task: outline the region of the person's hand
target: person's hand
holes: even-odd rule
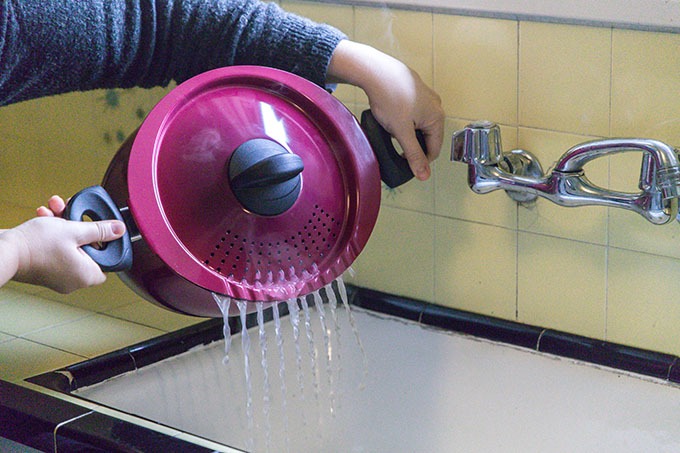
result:
[[[3,259],[0,265],[0,285],[9,279],[21,282],[44,286],[61,293],[68,293],[78,289],[103,283],[106,277],[97,264],[80,248],[84,245],[107,242],[120,238],[125,232],[125,223],[115,220],[88,222],[69,221],[60,217],[64,207],[63,199],[54,196],[46,207],[38,208],[38,216],[14,228],[0,232],[0,255]]]
[[[36,211],[37,216],[42,217],[62,217],[64,211],[66,206],[66,202],[59,196],[55,195],[48,200],[47,208],[46,206],[40,206]]]
[[[427,180],[431,173],[429,163],[438,157],[443,142],[444,116],[440,97],[421,80],[419,76],[400,61],[371,47],[344,39],[336,48],[328,68],[329,81],[347,82],[363,89],[368,97],[372,113],[381,125],[399,142],[411,169],[416,177],[421,180]],[[415,135],[417,128],[423,132],[427,148],[427,157],[422,151]]]

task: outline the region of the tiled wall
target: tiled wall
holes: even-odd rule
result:
[[[656,227],[632,212],[597,207],[563,208],[541,199],[531,207],[519,207],[502,192],[476,196],[467,186],[465,165],[448,161],[452,133],[474,119],[489,119],[501,125],[505,149],[523,148],[535,153],[546,168],[571,146],[587,140],[612,136],[652,137],[680,147],[680,35],[445,15],[417,12],[345,6],[313,5],[284,1],[283,6],[313,18],[330,22],[358,41],[371,44],[406,61],[441,94],[448,119],[443,151],[435,165],[434,176],[428,183],[414,182],[392,191],[385,190],[378,225],[367,247],[353,267],[357,284],[485,314],[670,353],[680,353],[680,260],[680,223]],[[631,153],[593,162],[586,168],[589,178],[601,186],[636,192],[641,154]],[[353,91],[338,94],[359,112],[367,103],[363,94]]]
[[[502,192],[476,196],[466,185],[466,166],[448,161],[451,133],[471,121],[484,118],[500,123],[505,149],[523,148],[535,153],[546,168],[570,147],[585,140],[613,136],[652,137],[680,147],[680,35],[505,20],[283,0],[282,7],[338,27],[355,40],[368,43],[404,60],[441,94],[448,117],[442,157],[435,163],[433,179],[425,183],[412,182],[396,190],[384,190],[379,220],[371,240],[353,267],[355,275],[346,278],[356,284],[467,310],[673,354],[680,354],[680,224],[654,226],[632,212],[597,207],[561,208],[541,199],[530,207],[518,206]],[[0,200],[18,207],[0,216],[0,228],[19,219],[54,193],[69,195],[85,185],[98,183],[119,141],[137,126],[144,114],[165,91],[136,90],[77,94],[0,108],[0,177],[6,190],[0,191]],[[589,163],[586,174],[598,185],[635,192],[641,155],[631,153]],[[336,95],[357,113],[366,107],[367,99],[359,90],[341,86]],[[106,287],[86,290],[103,298],[120,296],[119,286],[108,282]],[[78,293],[65,299],[78,303]]]

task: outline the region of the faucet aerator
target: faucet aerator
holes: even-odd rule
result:
[[[680,194],[680,167],[675,166],[673,167],[659,169],[657,172],[658,184],[661,190],[663,199],[665,200],[673,198],[677,198]]]

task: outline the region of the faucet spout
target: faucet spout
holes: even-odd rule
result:
[[[521,202],[531,201],[540,196],[560,205],[569,207],[596,205],[620,208],[636,212],[654,224],[667,223],[678,217],[678,198],[680,194],[680,162],[675,149],[660,141],[645,139],[610,139],[587,142],[573,147],[560,158],[551,172],[544,174],[539,162],[531,153],[521,150],[503,152],[501,148],[500,131],[497,125],[489,122],[476,122],[453,134],[451,160],[466,163],[468,167],[468,184],[475,193],[486,193],[503,188],[514,200]],[[640,193],[619,192],[599,187],[589,181],[585,173],[584,165],[601,156],[640,150],[643,154],[639,185]]]
[[[555,166],[554,171],[564,173],[582,172],[585,164],[601,156],[630,151],[644,151],[640,185],[641,190],[649,190],[649,185],[655,185],[657,189],[661,191],[663,199],[678,197],[680,193],[680,166],[677,151],[665,143],[656,140],[644,139],[608,139],[588,142],[574,146],[563,155]]]

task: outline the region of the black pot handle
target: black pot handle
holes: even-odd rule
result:
[[[370,110],[365,110],[361,116],[361,126],[375,154],[379,164],[380,172],[382,181],[390,188],[394,188],[407,182],[414,177],[406,159],[398,153],[392,142],[392,137],[377,121]],[[422,131],[416,129],[416,136],[421,147],[427,156],[427,149]]]
[[[69,201],[62,216],[68,220],[81,221],[86,215],[94,221],[105,220],[124,220],[119,209],[104,188],[100,186],[93,186],[84,189],[74,195]],[[117,272],[131,269],[132,263],[132,247],[129,233],[127,231],[121,238],[103,244],[102,248],[98,249],[90,245],[85,245],[81,247],[100,267],[104,272]]]

